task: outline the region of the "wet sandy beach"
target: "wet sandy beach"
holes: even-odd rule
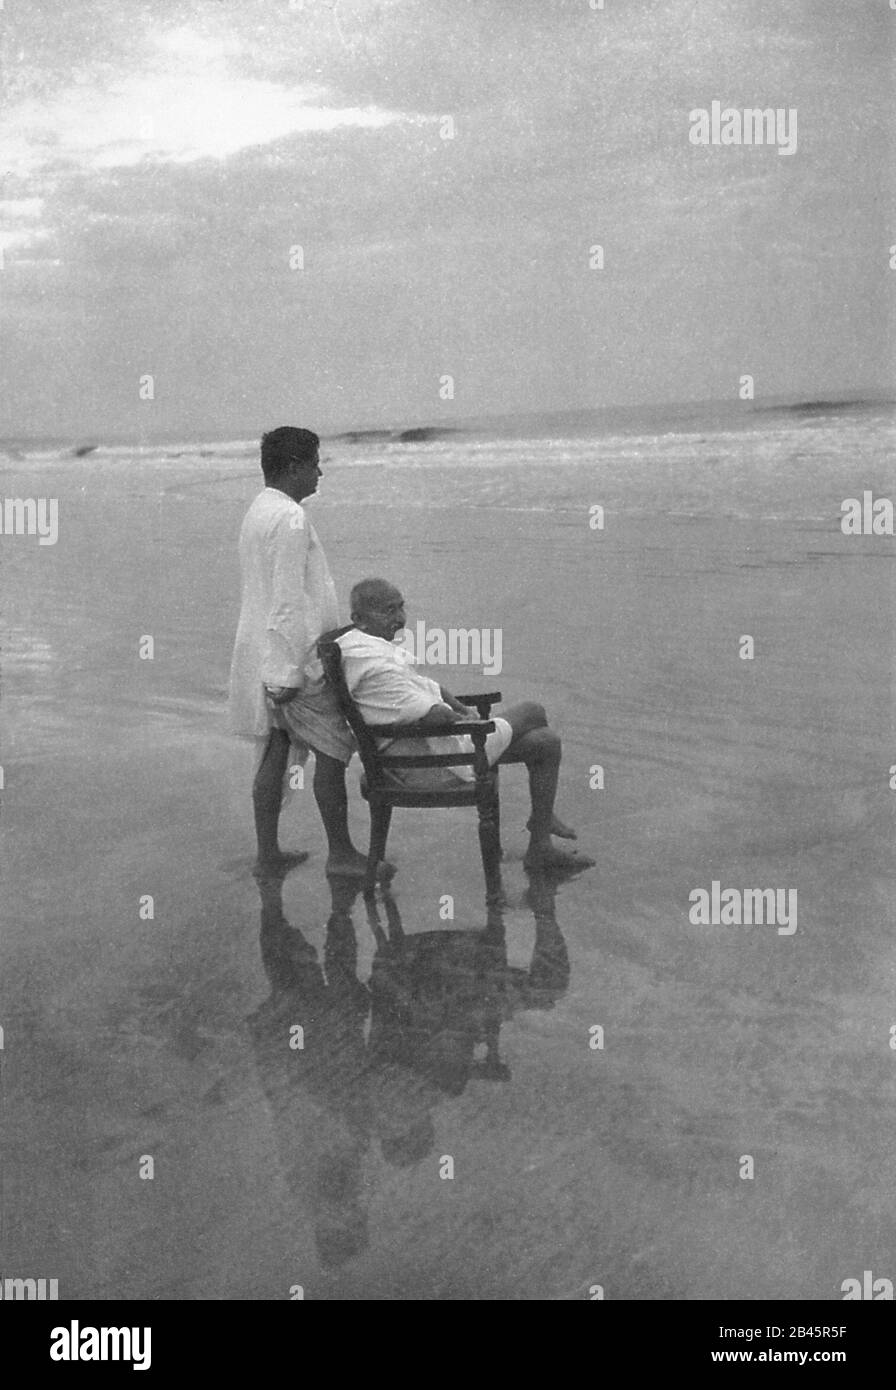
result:
[[[840,534],[839,500],[871,486],[894,495],[892,471],[844,456],[823,471],[789,473],[791,511],[766,505],[777,483],[758,468],[736,508],[729,492],[677,516],[646,466],[632,467],[623,500],[603,533],[588,532],[588,505],[610,496],[615,480],[569,465],[552,484],[489,474],[479,507],[465,501],[466,473],[430,508],[409,469],[379,479],[344,460],[332,466],[314,516],[344,603],[352,581],[379,572],[403,586],[411,620],[503,627],[503,673],[441,672],[453,689],[500,687],[507,700],[540,698],[565,739],[559,808],[599,867],[557,887],[529,883],[521,865],[528,800],[521,768],[501,774],[507,909],[488,922],[471,813],[396,813],[389,848],[400,872],[375,913],[325,881],[323,837],[309,789],[284,814],[283,843],[312,850],[310,861],[265,895],[251,876],[251,749],[229,737],[222,705],[237,605],[235,530],[257,484],[251,466],[118,471],[107,463],[45,471],[40,488],[61,500],[59,544],[3,537],[3,1268],[58,1278],[61,1298],[198,1299],[320,1299],[579,1299],[599,1283],[607,1299],[839,1299],[843,1279],[892,1270],[896,1248],[892,1151],[894,931],[893,862],[893,539]],[[691,925],[688,893],[711,884],[799,890],[799,927]],[[352,830],[363,847],[368,819],[351,772]],[[738,660],[738,637],[755,635],[756,660]],[[142,635],[155,636],[154,661],[137,659]],[[23,477],[5,473],[4,495],[21,495]],[[439,919],[442,895],[454,896],[454,921]],[[304,1049],[289,1048],[291,1025],[305,1028]],[[604,767],[605,789],[590,789],[593,765]]]

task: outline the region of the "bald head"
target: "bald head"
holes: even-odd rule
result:
[[[356,583],[351,590],[350,599],[351,615],[354,621],[356,615],[364,616],[373,611],[379,610],[393,602],[401,599],[400,591],[386,580],[378,578],[369,578]]]
[[[388,581],[378,578],[368,578],[354,585],[350,595],[350,619],[359,629],[391,641],[405,623],[404,601],[400,591]]]

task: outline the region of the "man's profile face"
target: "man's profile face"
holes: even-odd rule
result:
[[[316,451],[313,457],[308,459],[293,458],[289,464],[288,475],[296,490],[303,498],[315,494],[322,472],[319,462],[319,452]]]
[[[360,615],[362,628],[371,634],[389,641],[393,640],[396,633],[405,627],[405,608],[403,596],[397,589],[390,588],[384,591],[373,600],[369,601],[364,612]]]

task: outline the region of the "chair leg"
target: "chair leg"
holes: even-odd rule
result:
[[[370,808],[371,824],[367,869],[364,884],[364,892],[371,892],[375,887],[378,864],[384,859],[392,812],[392,806],[371,802]]]
[[[489,796],[481,799],[477,805],[479,821],[478,827],[480,846],[486,884],[487,902],[493,902],[500,898],[502,891],[500,868],[501,853],[498,829],[498,805],[497,798]]]

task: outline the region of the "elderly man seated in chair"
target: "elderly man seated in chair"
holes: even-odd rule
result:
[[[430,725],[434,732],[449,729],[454,722],[478,718],[477,712],[459,703],[450,693],[414,668],[412,655],[393,640],[406,623],[404,600],[398,589],[383,579],[365,579],[353,587],[350,600],[352,627],[337,636],[346,684],[365,722],[370,726],[400,722]],[[523,863],[528,870],[574,872],[593,866],[594,860],[556,847],[551,836],[574,840],[576,834],[553,813],[562,750],[559,736],[548,727],[544,708],[533,701],[508,707],[503,717],[491,715],[497,729],[488,735],[485,746],[489,764],[524,763],[528,769],[531,799],[530,842]],[[427,785],[444,785],[457,778],[473,779],[471,767],[402,771],[402,779],[425,778]],[[472,751],[472,739],[468,736],[427,739],[431,752]],[[420,751],[420,747],[394,742],[390,751]]]

